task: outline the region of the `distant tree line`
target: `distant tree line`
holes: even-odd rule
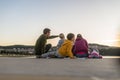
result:
[[[101,49],[99,50],[101,55],[106,56],[120,56],[120,48],[110,48],[108,49]]]
[[[10,46],[0,46],[0,55],[12,55],[10,56],[15,55],[34,55],[34,46],[30,46],[18,45],[14,45]]]
[[[30,46],[18,45],[15,45],[11,46],[0,46],[0,55],[27,55],[25,56],[30,55],[34,55],[34,46]],[[88,44],[92,47],[93,46],[98,46],[99,51],[101,55],[106,56],[120,56],[120,47],[111,47],[102,45],[94,44]],[[49,51],[57,50],[56,49],[58,48],[54,47]],[[31,49],[33,50],[28,50]]]
[[[34,55],[34,52],[24,51],[14,51],[10,50],[12,51],[5,50],[1,50],[0,53],[0,55],[12,55],[10,56],[15,55]]]

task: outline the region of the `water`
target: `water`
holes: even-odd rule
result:
[[[103,58],[120,58],[120,56],[103,56]]]

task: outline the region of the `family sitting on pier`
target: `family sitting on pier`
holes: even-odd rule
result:
[[[88,45],[87,41],[83,38],[81,34],[78,34],[76,40],[75,39],[75,35],[73,33],[69,33],[67,36],[67,39],[65,39],[65,37],[63,33],[62,33],[58,36],[50,36],[50,31],[52,31],[48,28],[45,28],[43,31],[43,33],[38,39],[36,42],[35,47],[35,52],[36,58],[54,58],[52,57],[57,58],[64,58],[68,57],[72,59],[77,58],[75,57],[82,58],[102,58],[101,54],[100,56],[99,53],[99,52],[97,48],[95,48],[93,49],[88,47]],[[50,44],[45,44],[47,43],[47,39],[57,38],[55,37],[60,37],[60,39],[57,45],[57,50],[52,51],[48,51],[52,48],[52,45]]]

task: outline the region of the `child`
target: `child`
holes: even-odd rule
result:
[[[63,57],[68,57],[72,59],[74,59],[74,57],[72,51],[73,44],[75,37],[73,33],[69,33],[67,36],[67,40],[64,41],[64,42],[58,50],[58,51],[49,52],[45,54],[42,55],[42,57],[47,57],[54,56],[62,58],[61,57],[65,58]]]
[[[57,46],[58,50],[64,42],[65,40],[64,34],[62,32],[59,36],[60,38],[59,42],[58,42]]]
[[[88,45],[87,41],[83,38],[81,34],[79,34],[78,33],[77,38],[76,40],[73,48],[73,52],[76,57],[81,58],[88,57]]]
[[[69,33],[67,36],[67,41],[66,39],[60,48],[59,47],[58,53],[63,57],[69,57],[73,59],[74,57],[72,51],[73,43],[75,39],[75,37],[73,33]]]
[[[99,50],[96,48],[95,48],[91,50],[89,56],[89,58],[102,58],[102,55],[99,54]]]

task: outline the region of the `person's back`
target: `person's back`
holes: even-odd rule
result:
[[[81,38],[82,39],[76,39],[75,44],[74,43],[75,51],[74,49],[75,53],[82,52],[80,51],[88,52],[88,48],[87,41],[85,39]]]
[[[78,33],[77,38],[74,45],[73,51],[74,55],[79,55],[84,56],[84,54],[87,58],[88,52],[88,45],[87,41],[83,38],[82,37],[80,33],[79,35]]]
[[[89,54],[89,58],[102,58],[102,55],[99,54],[99,50],[97,49],[93,49],[91,53]]]
[[[58,51],[59,53],[62,57],[67,57],[74,58],[72,51],[73,43],[74,38],[74,34],[70,33],[69,35],[68,33],[67,39],[69,40],[65,40],[61,47],[60,47]]]
[[[36,55],[40,55],[44,53],[45,52],[44,49],[45,45],[47,41],[46,42],[47,39],[45,35],[43,33],[38,39],[36,42],[35,47],[35,53]]]
[[[65,40],[63,44],[59,49],[60,50],[58,50],[61,55],[64,56],[70,56],[71,57],[72,56],[71,51],[69,54],[69,50],[72,46],[72,42],[69,40]]]
[[[59,36],[60,38],[59,42],[58,42],[57,46],[58,50],[64,42],[65,40],[64,34],[62,32]]]

